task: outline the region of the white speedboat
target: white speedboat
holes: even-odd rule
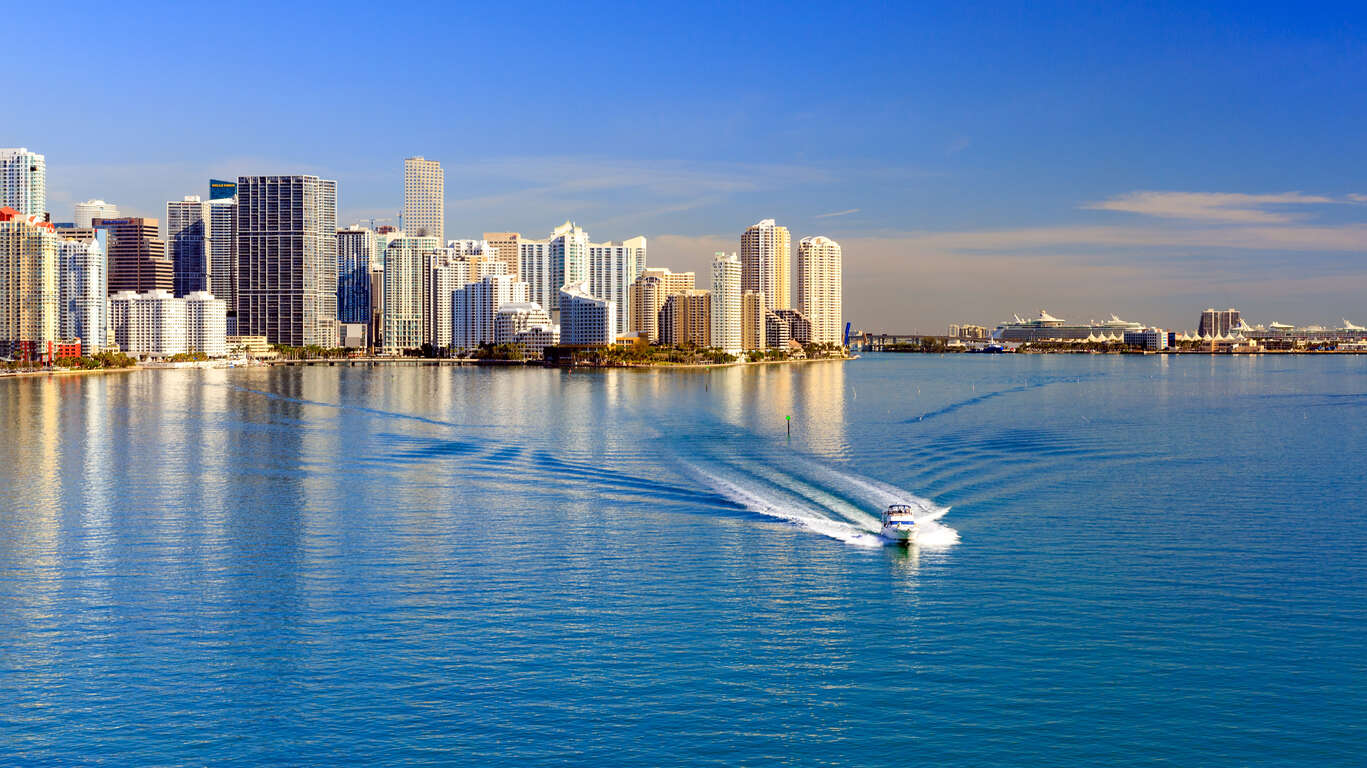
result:
[[[880,535],[885,539],[902,546],[906,546],[914,543],[917,537],[918,529],[912,507],[904,504],[892,504],[883,512],[881,517],[882,527]]]

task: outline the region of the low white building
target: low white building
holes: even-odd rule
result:
[[[206,291],[191,292],[183,298],[186,308],[186,341],[187,351],[194,353],[201,353],[209,357],[225,357],[227,353],[226,335],[227,327],[227,306],[225,301]]]
[[[495,319],[495,344],[515,344],[521,348],[524,356],[531,358],[543,358],[545,348],[559,343],[560,328],[552,324],[548,313],[536,302],[518,302],[501,305]]]
[[[614,301],[593,296],[589,291],[587,280],[566,284],[559,292],[559,305],[561,324],[561,340],[563,344],[574,346],[605,346],[613,344],[616,338],[617,318],[617,307]]]
[[[451,345],[454,350],[473,350],[484,344],[496,343],[496,318],[501,307],[507,304],[528,302],[528,286],[511,275],[502,274],[487,276],[478,282],[471,283],[453,292],[451,317],[452,321]]]
[[[201,353],[209,357],[224,357],[228,352],[226,337],[227,314],[225,302],[204,291],[194,292],[183,298],[178,298],[163,289],[144,293],[122,291],[109,296],[109,320],[115,343],[127,355],[146,358],[162,358],[185,353]]]
[[[156,290],[144,293],[121,291],[109,297],[109,319],[116,343],[122,352],[135,357],[160,358],[188,352],[186,302],[173,296],[169,291]]]

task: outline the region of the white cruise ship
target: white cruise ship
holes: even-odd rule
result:
[[[1027,320],[1015,315],[1013,321],[1000,324],[993,334],[993,339],[1016,342],[1061,340],[1086,340],[1121,341],[1126,331],[1141,331],[1146,327],[1139,322],[1124,321],[1114,315],[1107,321],[1082,324],[1071,324],[1064,320],[1051,315],[1042,309],[1037,318]]]

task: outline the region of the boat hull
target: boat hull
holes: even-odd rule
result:
[[[899,546],[908,546],[914,542],[916,537],[916,533],[915,529],[904,528],[889,526],[885,526],[880,534],[883,539]]]

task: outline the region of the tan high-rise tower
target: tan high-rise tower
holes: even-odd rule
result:
[[[812,342],[841,344],[843,340],[842,315],[842,252],[839,243],[822,236],[804,238],[799,242],[797,279],[798,299],[798,310],[810,321]]]
[[[420,156],[404,159],[404,190],[403,229],[409,237],[436,237],[444,246],[444,172],[439,162],[426,160]]]
[[[776,225],[774,219],[766,219],[748,228],[741,238],[742,289],[764,293],[766,309],[782,309],[791,308],[790,269],[791,240],[788,228]]]

